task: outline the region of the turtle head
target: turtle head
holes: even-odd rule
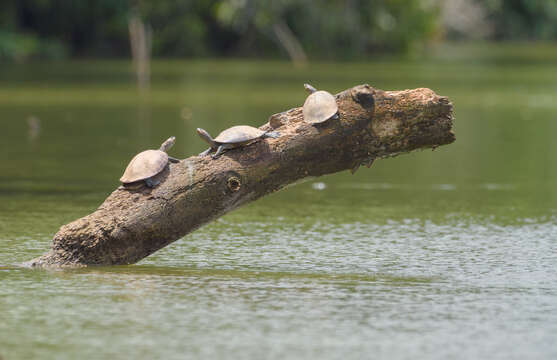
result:
[[[216,148],[217,146],[214,141],[212,137],[210,136],[208,132],[203,129],[199,128],[197,128],[197,132],[200,137],[209,144],[212,148]]]
[[[159,150],[165,152],[166,152],[175,144],[175,140],[176,140],[175,136],[173,136],[169,138],[163,143],[162,143]]]
[[[311,85],[306,83],[305,85],[304,83],[304,88],[307,92],[311,94],[317,92],[317,89]]]

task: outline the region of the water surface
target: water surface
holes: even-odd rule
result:
[[[3,65],[0,73],[0,355],[6,359],[82,359],[285,358],[473,359],[554,359],[557,355],[554,338],[557,331],[557,191],[557,144],[557,47],[535,47],[480,49],[446,49],[426,61],[379,60],[367,63],[315,64],[299,70],[284,62],[230,61],[155,61],[151,94],[143,96],[136,91],[128,62],[80,61],[48,64]],[[134,265],[73,270],[29,270],[15,266],[46,251],[59,226],[93,211],[116,186],[126,163],[140,150],[156,147],[171,134],[178,137],[171,155],[185,158],[206,148],[194,129],[201,126],[213,134],[235,124],[261,125],[272,114],[300,105],[304,99],[303,82],[336,92],[363,82],[384,89],[428,87],[455,102],[457,140],[453,145],[379,161],[352,176],[347,172],[315,179],[272,195],[229,214]]]

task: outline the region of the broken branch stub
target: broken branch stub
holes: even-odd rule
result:
[[[456,139],[452,131],[453,109],[448,99],[437,95],[427,88],[399,91],[383,91],[367,85],[360,85],[336,94],[340,117],[315,126],[303,121],[302,108],[296,108],[271,116],[269,121],[260,128],[266,131],[274,129],[280,132],[281,137],[261,140],[244,147],[228,151],[215,160],[208,156],[193,156],[175,164],[170,162],[167,168],[157,176],[161,183],[152,189],[139,184],[136,188],[119,186],[95,212],[62,227],[54,237],[51,250],[40,257],[28,262],[28,266],[74,266],[128,264],[134,263],[211,221],[238,207],[307,177],[313,177],[357,168],[362,164],[367,165],[375,159],[389,157],[423,148],[432,148],[451,143]]]

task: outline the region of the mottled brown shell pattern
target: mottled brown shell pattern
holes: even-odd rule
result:
[[[146,150],[136,155],[130,162],[120,180],[123,183],[130,183],[146,179],[154,176],[162,171],[168,163],[168,154],[159,150]]]

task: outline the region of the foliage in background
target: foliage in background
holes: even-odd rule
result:
[[[53,59],[65,58],[67,55],[67,48],[62,42],[50,39],[40,39],[34,34],[23,34],[0,30],[0,59],[8,59],[16,62],[20,62],[32,57],[43,57]]]
[[[67,54],[82,56],[109,55],[123,55],[129,53],[129,42],[127,38],[127,24],[128,2],[121,0],[91,0],[75,1],[53,0],[10,0],[0,2],[0,30],[4,35],[0,43],[0,52],[4,58],[18,58],[22,59],[30,57],[53,58],[62,57]]]
[[[482,39],[500,41],[515,41],[532,40],[553,41],[557,40],[557,0],[436,0],[442,9],[441,16],[442,25],[450,39]]]
[[[193,0],[185,1],[169,0],[147,1],[113,0],[87,0],[75,1],[53,0],[8,0],[0,3],[0,57],[21,60],[32,57],[59,57],[67,53],[72,56],[123,56],[129,54],[128,20],[133,6],[137,6],[143,19],[153,30],[153,56],[252,56],[271,57],[289,54],[284,47],[291,41],[296,41],[311,58],[348,58],[361,57],[380,52],[404,52],[429,39],[435,30],[436,11],[434,7],[423,6],[423,0],[327,0],[318,2],[309,0],[279,0],[275,1],[255,0]]]
[[[324,59],[345,59],[364,58],[387,52],[402,53],[422,48],[423,44],[439,37],[441,25],[450,38],[506,40],[525,39],[557,40],[557,0],[321,0],[159,0],[155,1],[139,0],[5,0],[0,2],[0,58],[21,61],[30,58],[57,58],[69,56],[115,57],[130,56],[128,21],[133,8],[137,8],[143,20],[153,31],[153,56],[170,57],[205,57],[234,56],[281,57]]]
[[[489,17],[492,21],[494,26],[493,38],[499,40],[509,40],[513,39],[520,40],[557,40],[557,0],[490,0],[485,2]]]
[[[423,0],[349,0],[345,1],[331,0],[316,1],[308,0],[279,0],[275,1],[257,0],[222,0],[217,2],[216,18],[224,25],[236,31],[248,44],[258,39],[257,35],[263,35],[269,41],[277,42],[276,29],[277,23],[286,25],[308,53],[314,56],[330,58],[356,58],[380,52],[404,52],[410,50],[412,45],[425,42],[433,36],[436,28],[436,6],[427,6]]]

